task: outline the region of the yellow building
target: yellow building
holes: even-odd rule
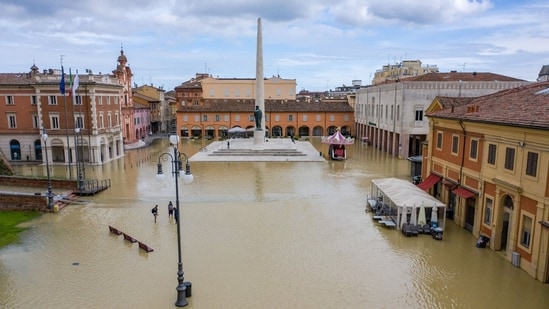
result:
[[[429,183],[428,190],[449,206],[449,215],[458,225],[471,231],[475,237],[484,239],[489,238],[488,247],[500,252],[504,258],[542,282],[549,282],[549,118],[549,81],[527,85],[476,98],[459,98],[437,97],[426,111],[431,126],[423,160],[423,178],[435,181]]]
[[[215,138],[228,136],[228,129],[235,127],[254,130],[254,119],[253,115],[256,95],[255,90],[256,79],[228,78],[214,78],[207,74],[197,73],[196,77],[174,88],[178,104],[177,113],[177,133],[183,137],[210,137]],[[335,101],[318,99],[313,102],[303,99],[296,99],[296,79],[282,79],[278,77],[264,78],[265,104],[264,119],[267,132],[267,136],[278,137],[293,135],[300,136],[321,136],[334,133],[337,128],[341,128],[341,133],[354,135],[354,109],[344,100]]]

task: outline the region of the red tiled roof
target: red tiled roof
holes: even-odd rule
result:
[[[265,108],[266,112],[344,112],[353,113],[354,111],[352,107],[346,102],[308,102],[289,100],[285,101],[277,100],[265,100]],[[204,105],[202,106],[193,106],[192,103],[185,106],[178,106],[178,112],[253,112],[255,104],[255,100],[251,99],[245,100],[235,100],[237,99],[227,100],[220,99],[216,100],[205,100]]]
[[[387,84],[399,82],[456,82],[460,81],[467,82],[492,81],[524,81],[524,80],[498,74],[486,72],[432,72],[421,75],[403,78],[399,80],[389,80],[379,84]]]
[[[529,127],[536,128],[549,129],[549,82],[538,82],[519,87],[501,91],[496,93],[470,99],[466,104],[458,105],[454,105],[448,104],[449,106],[437,111],[425,114],[429,117],[472,121],[477,122],[484,122],[512,126]]]

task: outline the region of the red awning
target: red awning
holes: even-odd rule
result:
[[[425,191],[426,191],[429,189],[438,182],[441,178],[440,176],[434,174],[430,174],[427,178],[416,186]]]
[[[471,197],[475,196],[475,193],[468,190],[460,186],[456,189],[452,191],[455,194],[461,197],[466,199]]]

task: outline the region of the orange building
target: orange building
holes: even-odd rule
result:
[[[212,138],[227,137],[229,128],[238,127],[254,131],[255,79],[247,79],[213,78],[207,74],[198,73],[195,78],[183,83],[175,89],[178,104],[176,125],[178,134],[183,137],[207,137]],[[265,110],[263,114],[268,137],[280,137],[292,135],[299,136],[321,136],[331,134],[339,127],[344,134],[354,135],[354,110],[345,100],[331,100],[296,98],[295,91],[296,83],[294,79],[284,79],[277,77],[265,78]]]
[[[489,95],[473,98],[437,97],[426,111],[430,126],[428,142],[423,151],[423,171],[424,183],[421,187],[428,190],[446,204],[451,212],[447,214],[460,226],[472,232],[474,236],[488,241],[488,247],[501,253],[504,258],[542,282],[549,282],[549,121],[549,82],[542,82],[502,91]]]

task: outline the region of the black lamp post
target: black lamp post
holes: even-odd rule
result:
[[[173,147],[173,156],[169,153],[163,153],[159,156],[158,165],[157,178],[162,179],[163,176],[161,159],[165,161],[169,158],[171,162],[171,173],[175,177],[176,203],[176,214],[177,230],[178,252],[178,273],[177,271],[178,285],[176,288],[177,292],[177,300],[175,304],[178,307],[183,307],[188,305],[186,298],[187,297],[186,284],[184,281],[184,276],[182,260],[181,247],[180,220],[179,216],[181,212],[179,201],[179,188],[178,179],[183,169],[182,162],[182,156],[185,160],[185,171],[183,177],[183,182],[187,184],[193,182],[193,176],[190,170],[190,166],[188,156],[184,153],[178,151],[179,137],[176,135],[170,135],[170,142]]]
[[[42,138],[44,142],[44,146],[47,172],[48,187],[47,196],[47,208],[51,210],[53,207],[53,195],[51,186],[51,182],[49,166],[49,162],[47,148],[47,143],[48,135],[46,132],[45,128],[42,128],[43,134],[42,133]]]
[[[77,137],[81,130],[77,127],[75,130],[74,141],[75,139],[75,159],[76,163],[77,183],[77,187],[79,192],[81,193],[83,189],[83,181],[82,172],[80,166],[78,142],[78,137]]]

